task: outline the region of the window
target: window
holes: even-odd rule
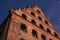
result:
[[[22,40],[26,40],[23,38],[19,39]]]
[[[22,18],[27,19],[26,15],[24,14],[22,14]]]
[[[48,24],[48,23],[45,19],[45,23]]]
[[[32,19],[31,22],[34,24],[36,24],[35,20]]]
[[[50,33],[51,33],[50,29],[47,28],[47,32]]]
[[[49,40],[52,40],[50,37]]]
[[[39,24],[39,27],[42,29],[44,29],[42,24]]]
[[[37,34],[36,30],[33,29],[32,32],[32,36],[37,38]]]
[[[1,35],[2,31],[1,33],[0,31],[0,37]]]
[[[57,33],[54,32],[54,36],[57,37],[58,37]]]
[[[39,12],[41,11],[37,10],[38,13],[41,13]]]
[[[46,37],[43,35],[41,35],[42,40],[46,40]]]
[[[38,16],[38,19],[42,21],[42,18]]]
[[[32,16],[36,16],[35,15],[32,11],[31,14]]]
[[[0,28],[0,36],[1,36],[3,31],[1,27]]]
[[[27,28],[25,24],[21,24],[21,30],[25,32],[27,32],[26,28],[27,30]]]

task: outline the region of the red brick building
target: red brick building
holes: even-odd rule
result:
[[[15,9],[11,9],[9,10],[9,15],[3,24],[1,25],[3,30],[4,29],[4,31],[1,33],[1,31],[0,31],[0,34],[2,34],[0,37],[1,40],[60,40],[60,34],[56,30],[54,27],[51,23],[50,20],[45,16],[40,7],[36,5],[34,5],[32,8],[29,6],[27,8],[23,8],[23,9],[17,9],[15,10]],[[2,27],[5,26],[6,28],[5,29]],[[2,34],[2,33],[4,33]],[[6,21],[7,20],[7,21]],[[3,35],[4,34],[4,35]],[[1,38],[2,37],[2,38]]]

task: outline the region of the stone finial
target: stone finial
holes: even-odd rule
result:
[[[36,7],[41,8],[36,4],[33,6]]]
[[[20,11],[21,11],[20,7],[19,10]]]
[[[12,9],[11,7],[9,11],[11,12],[14,11],[13,7]]]
[[[30,5],[28,5],[27,8],[30,8]]]

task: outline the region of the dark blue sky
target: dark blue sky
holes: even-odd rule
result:
[[[19,8],[23,8],[27,6],[28,5],[33,6],[34,4],[38,4],[41,8],[45,14],[51,21],[52,23],[58,31],[59,33],[60,31],[60,0],[0,0],[0,26],[1,24],[7,16],[9,13],[8,12],[9,8],[14,8],[15,9]]]

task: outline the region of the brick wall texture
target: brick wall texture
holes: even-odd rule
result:
[[[7,40],[59,40],[60,39],[60,34],[56,30],[53,25],[51,24],[50,20],[44,14],[39,6],[36,5],[31,8],[29,5],[28,8],[23,8],[23,9],[16,9],[15,11],[14,9],[10,9],[10,12],[13,15],[11,16],[11,21],[10,21],[9,30],[8,29]],[[23,28],[21,28],[21,24],[25,24],[26,28],[24,29],[24,27]],[[32,30],[35,30],[36,31],[36,33],[34,32],[32,33]],[[39,24],[43,25],[40,27]],[[44,37],[42,38],[42,35],[44,35]],[[40,17],[40,19],[37,18]],[[32,22],[32,20],[35,20]],[[45,21],[47,21],[46,23]],[[41,28],[43,26],[43,28]],[[49,29],[48,31],[47,29]],[[33,12],[33,13],[30,13]],[[23,14],[25,14],[23,15]],[[34,24],[34,23],[36,23]],[[35,21],[35,22],[34,22]],[[55,34],[54,34],[55,33]]]

